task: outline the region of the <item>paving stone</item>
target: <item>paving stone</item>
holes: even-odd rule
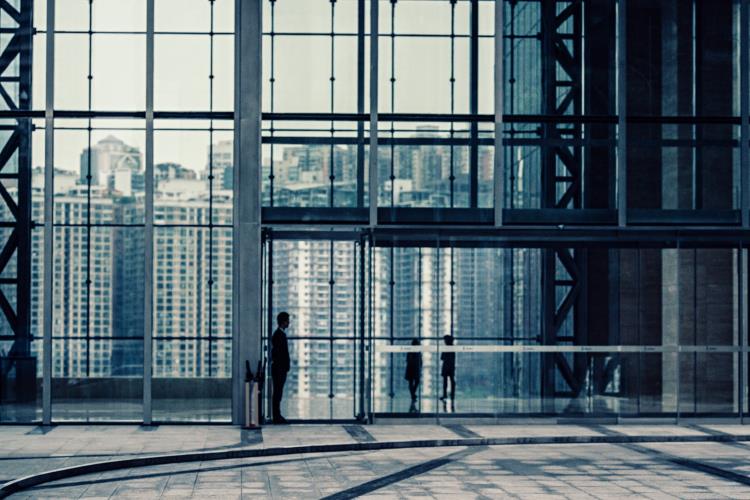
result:
[[[640,443],[636,449],[616,444],[511,445],[467,449],[452,447],[371,451],[180,463],[93,474],[64,480],[17,494],[13,498],[107,498],[113,494],[123,498],[317,498],[346,490],[367,498],[704,498],[750,498],[748,486],[688,465],[696,462],[750,478],[750,445],[712,442]],[[231,426],[163,426],[146,433],[133,426],[61,426],[46,434],[25,434],[35,427],[14,427],[0,427],[0,440],[9,442],[0,453],[0,474],[9,479],[65,466],[154,452],[165,453],[204,448],[246,448],[239,429]],[[354,439],[342,426],[291,426],[263,429],[264,440],[253,447],[350,442]],[[465,429],[485,437],[572,436],[601,436],[603,427],[577,425],[487,426],[467,425]],[[750,427],[725,425],[683,427],[667,425],[604,426],[608,432],[634,436],[653,436],[750,435]],[[364,427],[376,441],[419,439],[456,439],[456,433],[447,427],[432,425],[380,425]]]

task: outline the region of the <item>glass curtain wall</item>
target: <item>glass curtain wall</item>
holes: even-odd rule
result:
[[[55,6],[54,117],[54,200],[53,289],[52,396],[52,418],[56,421],[142,421],[143,413],[144,327],[146,308],[146,266],[150,266],[152,300],[152,408],[154,421],[229,421],[231,410],[231,315],[234,58],[234,0],[191,1],[155,0],[153,13],[147,12],[147,1],[57,0]],[[35,141],[34,214],[42,222],[44,143]],[[44,53],[41,49],[42,63],[35,81],[35,109],[44,109]],[[43,300],[35,301],[31,327],[38,339],[42,336]],[[37,22],[45,23],[46,1],[34,4]],[[33,272],[33,290],[42,289],[42,269]],[[154,261],[146,263],[146,245],[151,245]],[[152,241],[147,241],[147,225],[154,225]],[[153,72],[147,73],[147,58],[153,57]],[[41,255],[41,241],[35,240],[36,255]],[[146,25],[153,15],[153,33]],[[147,193],[147,175],[154,191]]]
[[[292,373],[285,402],[287,415],[297,419],[348,419],[372,415],[735,415],[744,411],[746,279],[742,224],[741,160],[748,152],[741,82],[750,78],[743,65],[740,0],[629,0],[623,11],[616,1],[372,0],[262,0],[262,185],[264,336],[272,333],[278,311],[291,312]],[[140,421],[148,411],[155,421],[226,421],[230,419],[232,310],[232,250],[234,165],[234,0],[10,0],[0,5],[0,136],[0,196],[3,200],[0,270],[0,421],[39,420],[45,314],[51,322],[51,413],[53,421]],[[541,239],[568,231],[572,225],[589,235],[618,228],[636,240],[566,246],[515,241],[541,227],[549,228]],[[700,248],[650,240],[642,226],[707,231]],[[444,354],[455,354],[456,404],[442,394]],[[413,401],[404,377],[409,354],[421,354],[421,377]],[[473,235],[491,227],[500,213],[509,240]],[[51,247],[52,285],[45,290],[43,256]],[[503,206],[494,212],[496,169],[502,177]],[[152,367],[151,400],[144,405],[143,372]],[[50,242],[41,238],[46,208],[54,217]],[[496,90],[502,97],[502,129],[495,131]],[[737,242],[715,236],[727,228],[738,229]],[[45,179],[54,178],[54,191],[45,207]],[[421,240],[405,234],[428,227],[433,232]],[[55,26],[47,26],[47,5],[55,5]],[[55,58],[46,58],[47,43],[54,32]],[[502,82],[494,82],[495,61],[502,64]],[[502,8],[502,27],[495,33],[496,7]],[[502,54],[495,54],[496,37],[502,37]]]

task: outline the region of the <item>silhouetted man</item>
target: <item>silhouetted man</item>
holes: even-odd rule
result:
[[[453,407],[455,398],[455,360],[456,356],[455,352],[443,352],[441,355],[442,366],[441,373],[443,380],[443,394],[440,399],[445,403],[447,396],[447,385],[450,380],[450,398]],[[444,335],[444,341],[447,346],[452,346],[454,343],[454,337],[450,335]]]
[[[411,397],[411,401],[410,412],[417,412],[416,404],[417,400],[417,393],[421,378],[422,362],[422,356],[421,352],[409,352],[406,359],[405,380],[407,380]],[[414,338],[411,343],[412,346],[416,346],[420,345],[419,339]]]
[[[287,339],[285,331],[289,326],[290,322],[290,315],[286,312],[280,312],[277,316],[277,322],[278,326],[272,337],[271,366],[273,385],[273,397],[272,401],[273,423],[278,424],[286,423],[286,419],[281,415],[280,406],[283,394],[283,389],[290,366],[290,360]]]

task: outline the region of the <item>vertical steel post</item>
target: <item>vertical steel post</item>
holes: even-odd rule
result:
[[[741,117],[740,140],[740,164],[741,168],[740,179],[740,191],[741,221],[744,228],[750,227],[750,125],[748,122],[750,113],[749,105],[750,101],[750,74],[747,74],[750,70],[750,24],[749,0],[742,0],[740,6],[740,111]]]
[[[744,293],[745,295],[744,272],[744,255],[743,246],[741,242],[737,249],[737,269],[738,299],[737,303],[738,309],[737,313],[738,325],[738,342],[739,352],[737,352],[737,371],[735,375],[738,377],[737,389],[738,405],[738,412],[740,423],[744,421],[744,405],[745,379],[746,363],[744,349],[746,344],[745,339],[745,314],[744,310],[745,304]]]
[[[359,409],[357,417],[358,421],[364,421],[366,417],[365,414],[365,285],[365,254],[366,236],[361,235],[359,245],[359,300],[360,304],[359,311],[359,342],[360,346],[359,351]]]
[[[471,0],[470,19],[470,66],[469,111],[474,118],[478,112],[479,51],[478,41],[479,37],[479,0]],[[478,207],[478,122],[473,119],[470,125],[469,170],[469,206],[473,208]]]
[[[504,72],[503,63],[504,59],[503,46],[503,18],[504,0],[496,0],[495,4],[494,73],[494,166],[494,186],[493,190],[494,200],[494,220],[495,226],[503,226],[503,210],[505,202],[505,179],[503,137],[503,104],[504,94],[503,90],[504,82]]]
[[[378,30],[378,1],[371,1],[370,21],[370,104],[369,177],[369,225],[373,227],[377,225],[378,213],[378,193],[379,189],[378,170],[378,102],[378,48],[379,43]]]
[[[153,277],[154,209],[154,105],[154,0],[147,0],[146,51],[146,126],[145,159],[145,179],[144,274],[144,303],[143,398],[143,424],[149,426],[152,422],[152,368],[153,364],[152,355],[153,317]]]
[[[360,120],[357,123],[357,170],[356,203],[356,207],[364,207],[364,192],[365,172],[364,174],[365,156],[364,122],[361,118],[365,111],[365,7],[365,0],[358,0],[358,7],[357,14],[358,18],[357,43],[357,112],[360,116]]]
[[[54,214],[54,120],[53,111],[54,105],[55,19],[55,0],[47,0],[47,10],[46,67],[45,137],[45,176],[44,199],[44,293],[43,374],[43,411],[42,424],[51,425],[51,381],[52,359],[53,299],[53,284]]]
[[[618,118],[617,141],[617,201],[618,223],[620,227],[627,225],[627,126],[626,122],[627,110],[627,35],[626,12],[627,0],[618,0],[617,19],[617,112]]]

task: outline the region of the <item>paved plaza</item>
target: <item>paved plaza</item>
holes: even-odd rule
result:
[[[260,430],[243,430],[230,426],[190,426],[62,425],[53,427],[1,426],[0,481],[5,482],[50,470],[101,461],[199,451],[257,450],[305,445],[401,442],[405,441],[474,439],[474,445],[328,452],[198,461],[121,469],[76,476],[40,484],[13,494],[9,498],[351,498],[622,498],[685,499],[750,498],[750,444],[734,438],[747,439],[750,427],[735,425],[392,425],[308,425],[268,426]],[[527,440],[523,444],[481,445],[475,438]],[[581,442],[539,445],[533,439],[567,438]],[[635,440],[631,442],[585,442],[609,438]]]

